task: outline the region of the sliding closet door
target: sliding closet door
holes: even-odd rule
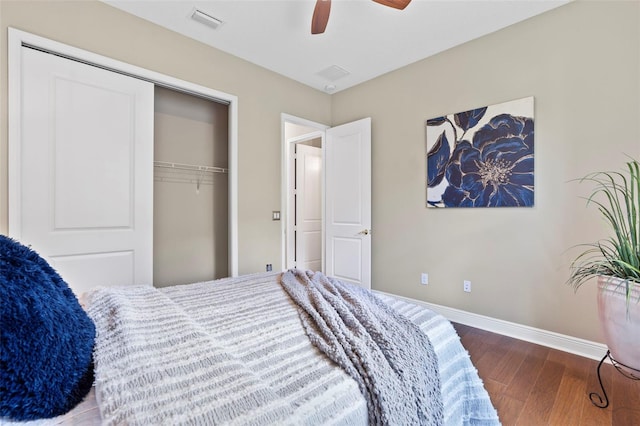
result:
[[[24,243],[30,244],[51,263],[77,294],[97,285],[113,285],[152,284],[153,176],[153,84],[50,54],[22,47],[22,114],[19,171],[19,191],[20,201],[18,228],[9,231]]]

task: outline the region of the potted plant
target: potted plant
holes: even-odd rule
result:
[[[594,172],[579,180],[592,184],[593,188],[586,205],[596,205],[611,232],[608,238],[593,243],[581,245],[588,247],[572,261],[569,282],[576,290],[587,281],[596,278],[598,283],[598,312],[606,343],[613,358],[627,374],[640,378],[640,164],[636,159],[626,163],[626,170],[622,172]]]

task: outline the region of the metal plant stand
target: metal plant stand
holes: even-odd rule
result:
[[[608,357],[616,370],[626,377],[633,380],[640,380],[640,370],[630,367],[615,360],[611,355],[609,349],[600,362],[597,368],[597,374],[603,397],[598,392],[591,392],[589,395],[592,404],[600,408],[606,408],[609,404],[609,400],[602,381],[600,371],[603,364]]]

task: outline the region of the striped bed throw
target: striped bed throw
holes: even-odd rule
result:
[[[96,325],[95,368],[95,391],[103,422],[108,425],[215,424],[257,425],[274,424],[368,424],[367,405],[354,380],[313,346],[306,335],[294,304],[279,284],[280,273],[270,273],[157,289],[150,287],[105,288],[96,290],[90,295],[88,311]],[[499,424],[497,415],[479,378],[450,323],[442,317],[420,307],[380,294],[382,299],[411,320],[429,335],[438,360],[444,409],[444,424]]]

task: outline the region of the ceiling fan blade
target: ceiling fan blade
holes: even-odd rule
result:
[[[311,26],[311,34],[319,34],[324,33],[328,22],[330,12],[331,4],[331,0],[317,0],[314,10]]]
[[[410,0],[372,0],[380,4],[397,9],[402,10],[412,1]]]

